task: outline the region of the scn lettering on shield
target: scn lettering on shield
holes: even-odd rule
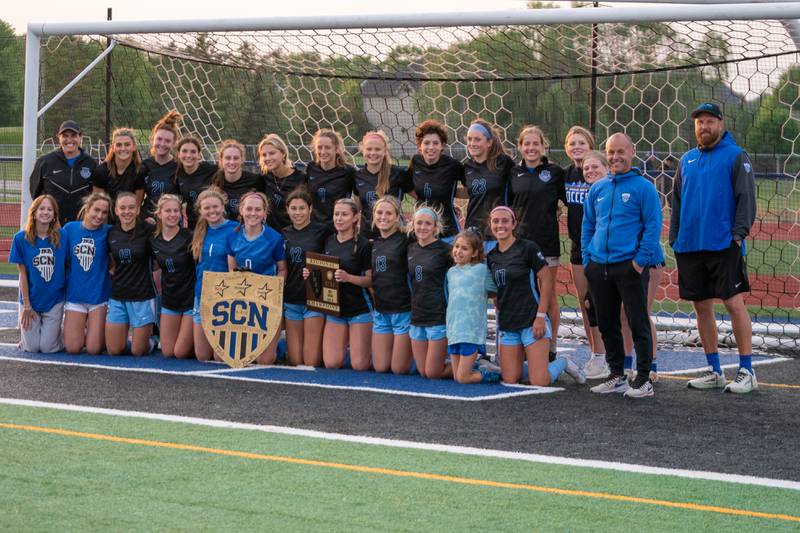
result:
[[[242,325],[246,324],[249,327],[257,327],[267,331],[267,319],[269,310],[266,306],[240,300],[235,300],[231,302],[224,301],[217,302],[213,307],[213,314],[212,325],[217,327],[230,323],[236,325]]]

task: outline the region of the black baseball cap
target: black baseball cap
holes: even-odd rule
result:
[[[723,119],[723,115],[719,107],[715,104],[706,102],[699,105],[691,114],[691,118],[694,119],[701,113],[707,113],[721,120]]]
[[[58,133],[59,135],[65,131],[69,131],[69,130],[73,131],[78,134],[82,133],[79,125],[76,121],[70,120],[62,122],[59,128]]]

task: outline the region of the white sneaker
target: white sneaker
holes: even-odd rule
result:
[[[691,388],[704,390],[709,389],[722,388],[726,386],[726,380],[723,373],[718,373],[712,370],[708,370],[699,377],[688,381],[687,386]]]
[[[625,391],[624,396],[632,398],[642,398],[654,396],[654,387],[649,379],[641,379],[637,378],[634,382],[630,384],[628,390]]]
[[[590,358],[583,367],[583,370],[587,379],[605,379],[610,375],[610,371],[604,355],[598,355],[592,354]]]
[[[728,392],[744,394],[759,389],[754,371],[751,371],[744,368],[739,368],[736,377],[733,382],[726,385],[724,391]]]
[[[595,386],[590,389],[591,392],[600,394],[617,393],[624,393],[628,390],[629,386],[628,382],[625,376],[618,376],[612,375],[605,381]]]
[[[572,359],[564,355],[558,357],[566,361],[565,372],[569,375],[579,384],[585,384],[587,378],[583,371]]]

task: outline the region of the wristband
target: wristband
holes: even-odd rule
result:
[[[548,315],[546,313],[542,312],[537,312],[536,314],[536,318],[544,318]]]

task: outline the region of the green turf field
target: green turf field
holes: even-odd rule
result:
[[[564,466],[299,437],[248,430],[215,428],[186,424],[0,404],[0,437],[3,443],[3,469],[0,478],[0,529],[7,531],[72,530],[145,530],[428,531],[616,531],[634,524],[648,531],[701,530],[796,531],[800,524],[797,490]],[[43,429],[83,433],[45,433]]]

